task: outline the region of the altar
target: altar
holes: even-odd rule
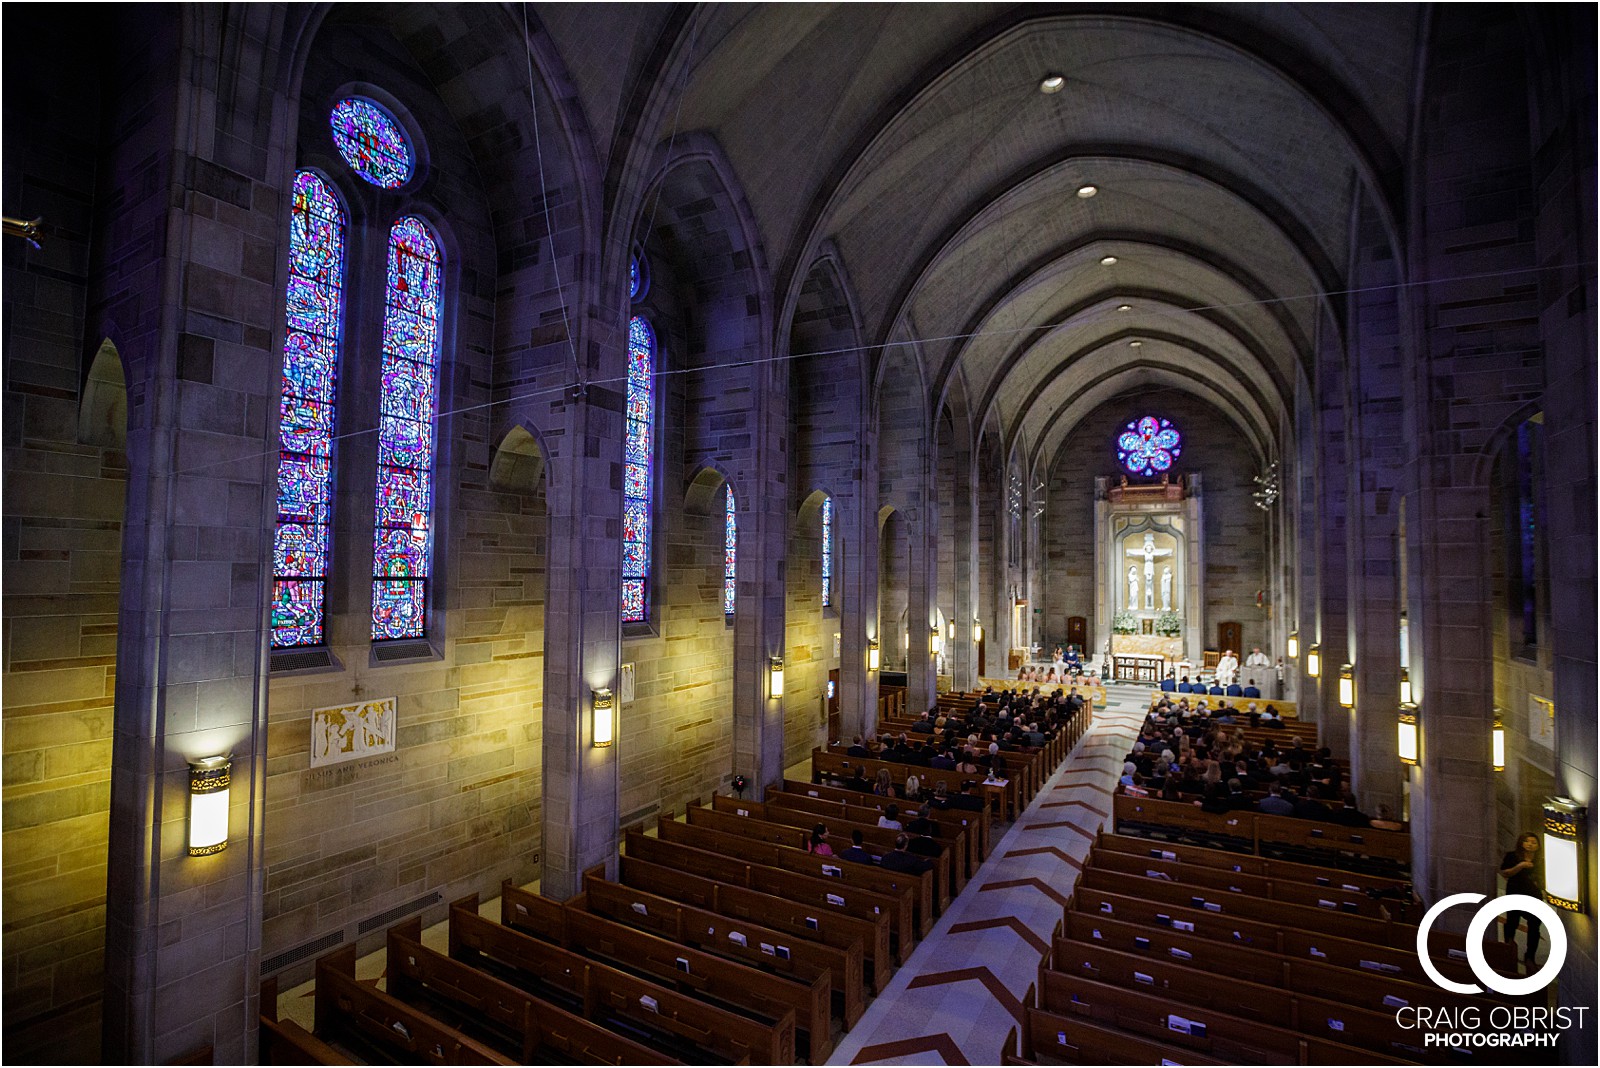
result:
[[[1183,661],[1200,662],[1203,646],[1203,523],[1199,474],[1174,479],[1164,474],[1159,482],[1130,484],[1128,479],[1097,478],[1095,507],[1096,645],[1111,658],[1117,676],[1157,683]]]

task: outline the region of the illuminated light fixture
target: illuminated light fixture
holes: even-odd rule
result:
[[[868,639],[867,652],[867,667],[869,671],[874,672],[879,671],[881,661],[880,646],[878,640],[874,638]]]
[[[1408,669],[1402,668],[1400,672],[1400,704],[1405,705],[1413,703],[1413,692]]]
[[[1289,633],[1287,640],[1287,654],[1290,659],[1298,659],[1300,650],[1300,644],[1298,631]]]
[[[1496,708],[1491,731],[1492,755],[1492,762],[1493,770],[1497,772],[1504,772],[1506,763],[1505,756],[1505,730],[1500,710]]]
[[[935,626],[931,628],[930,641],[930,651],[933,655],[937,655],[942,652],[943,644],[942,636],[938,628]]]
[[[1587,909],[1585,881],[1588,867],[1586,833],[1587,809],[1569,798],[1547,798],[1543,806],[1544,821],[1543,850],[1545,900],[1554,906],[1576,912],[1583,912]]]
[[[775,699],[784,697],[784,661],[782,656],[769,656],[769,674],[770,696]]]
[[[229,789],[231,782],[231,754],[189,761],[189,835],[188,852],[190,856],[205,856],[220,852],[228,847]]]
[[[973,641],[980,644],[983,640],[983,629],[981,621],[975,620],[973,624]]]
[[[1048,95],[1053,94],[1063,90],[1065,83],[1064,77],[1058,74],[1051,73],[1046,75],[1039,84],[1039,92]]]
[[[1118,306],[1116,310],[1119,312],[1130,312],[1133,307],[1129,304],[1123,304]]]
[[[612,690],[608,688],[591,689],[592,715],[592,748],[603,748],[611,746],[614,740],[614,698]]]
[[[1116,264],[1118,262],[1118,258],[1113,255],[1106,255],[1100,259],[1101,265],[1108,266]]]
[[[1087,184],[1078,188],[1076,192],[1077,197],[1081,199],[1089,199],[1096,195],[1098,191],[1097,187],[1091,184]]]
[[[1312,644],[1308,650],[1306,660],[1306,670],[1309,677],[1315,678],[1320,677],[1321,662],[1320,647],[1316,644]]]
[[[1353,671],[1353,666],[1347,663],[1341,667],[1338,683],[1338,701],[1342,708],[1351,709],[1355,707],[1355,683]]]
[[[1401,705],[1398,718],[1398,754],[1402,763],[1412,766],[1418,765],[1418,719],[1416,705],[1406,702]]]
[[[955,639],[955,628],[953,619],[949,619],[946,624],[946,632],[945,636],[947,641],[953,643]]]
[[[1142,341],[1137,339],[1129,341],[1129,347],[1134,348],[1138,348],[1142,347]]]

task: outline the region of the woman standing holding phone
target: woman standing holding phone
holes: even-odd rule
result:
[[[1523,895],[1543,900],[1542,874],[1537,861],[1539,842],[1537,835],[1528,833],[1519,836],[1514,850],[1506,854],[1500,866],[1500,875],[1506,878],[1506,895]],[[1541,920],[1531,913],[1513,910],[1506,913],[1503,920],[1503,941],[1514,943],[1519,923],[1527,923],[1528,936],[1524,964],[1527,969],[1533,969],[1542,931]]]

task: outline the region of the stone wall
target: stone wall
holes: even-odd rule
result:
[[[1044,539],[1045,593],[1044,635],[1050,646],[1065,640],[1067,617],[1078,614],[1094,621],[1094,478],[1118,472],[1114,443],[1117,433],[1129,422],[1151,412],[1171,420],[1182,433],[1181,455],[1173,467],[1174,473],[1199,472],[1203,477],[1205,595],[1203,648],[1216,648],[1218,623],[1237,620],[1242,626],[1242,655],[1253,645],[1267,646],[1267,620],[1254,601],[1265,580],[1266,550],[1265,514],[1252,504],[1253,478],[1261,469],[1242,433],[1218,410],[1190,395],[1166,388],[1120,396],[1093,412],[1067,436],[1049,471]],[[1107,636],[1089,634],[1090,649],[1101,649]]]

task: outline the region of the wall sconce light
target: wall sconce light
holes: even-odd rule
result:
[[[975,620],[973,624],[973,639],[975,643],[982,643],[983,639],[983,629],[981,621]]]
[[[217,853],[228,847],[229,789],[231,783],[231,754],[189,761],[189,856],[203,856]]]
[[[867,645],[867,667],[870,672],[876,672],[880,670],[881,657],[879,641],[875,638],[870,638]]]
[[[931,628],[930,641],[930,651],[933,655],[937,655],[941,653],[943,644],[942,635],[936,626]]]
[[[1350,709],[1355,708],[1355,683],[1353,671],[1353,665],[1347,663],[1341,667],[1338,684],[1338,697],[1339,703],[1343,708]]]
[[[1287,640],[1287,654],[1290,659],[1298,659],[1300,651],[1300,644],[1298,632],[1296,631],[1289,634]]]
[[[1306,659],[1306,670],[1309,677],[1316,678],[1320,677],[1321,659],[1319,644],[1314,643],[1308,648]]]
[[[780,656],[769,656],[769,670],[770,696],[775,699],[784,697],[784,659]]]
[[[1496,708],[1491,731],[1492,753],[1492,765],[1495,772],[1503,772],[1505,768],[1505,730],[1500,710]]]
[[[1416,705],[1406,701],[1400,707],[1398,721],[1398,754],[1402,763],[1412,766],[1418,765],[1418,718]]]
[[[1583,913],[1587,907],[1584,883],[1588,866],[1586,834],[1587,808],[1567,798],[1547,798],[1543,806],[1544,822],[1543,849],[1545,900],[1556,907]]]
[[[953,619],[947,620],[945,637],[947,641],[953,643],[955,639],[955,628]]]
[[[1400,704],[1405,705],[1413,703],[1413,693],[1408,669],[1401,667],[1400,674]]]
[[[592,715],[592,747],[601,748],[612,746],[614,738],[614,696],[612,690],[608,688],[591,689]]]

